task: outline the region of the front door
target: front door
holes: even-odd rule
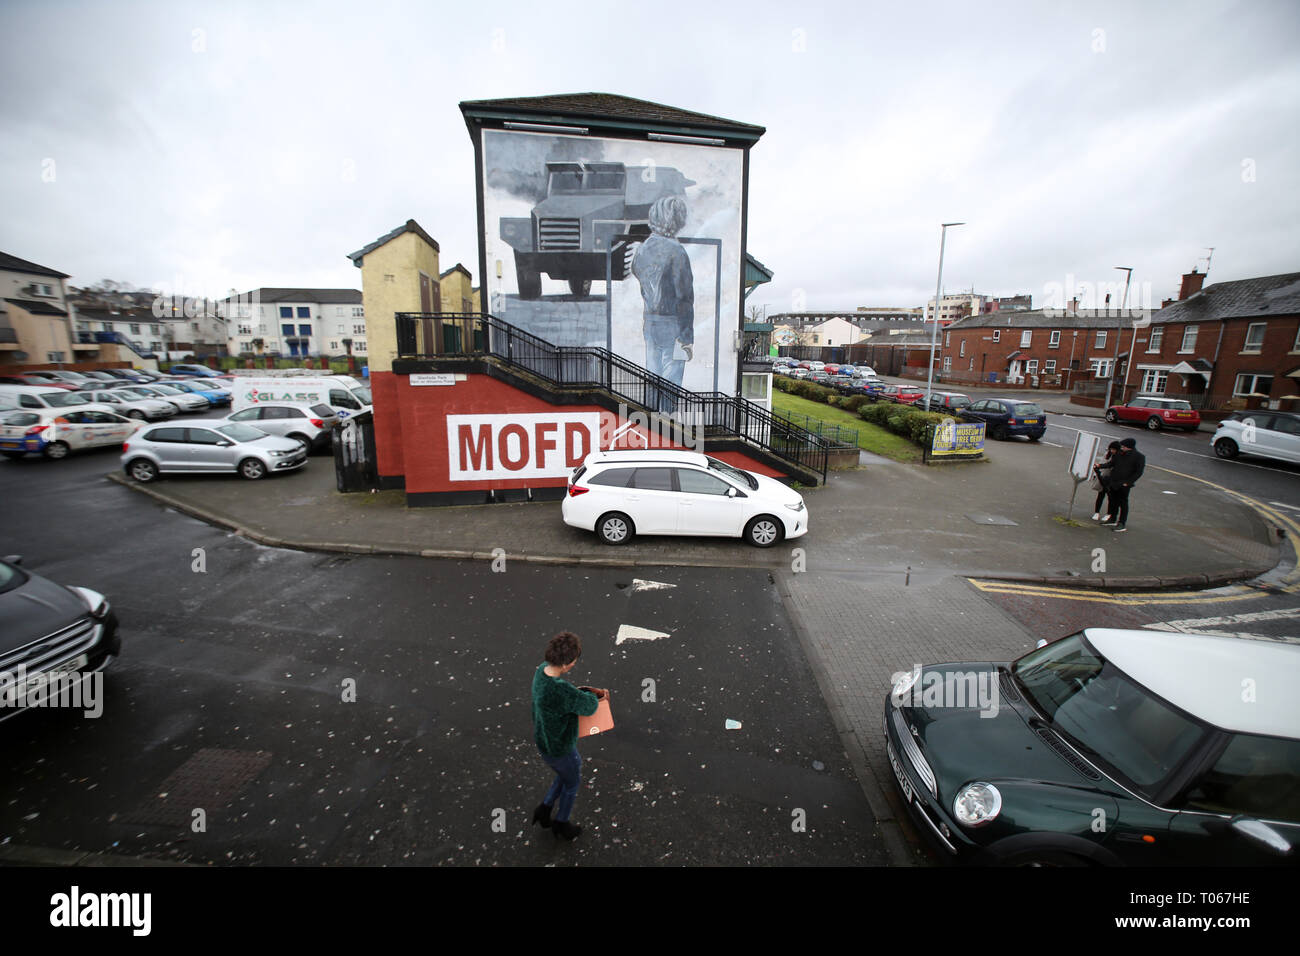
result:
[[[1011,363],[1008,375],[1009,380],[1014,381],[1019,380],[1021,373],[1021,360],[1013,360]]]

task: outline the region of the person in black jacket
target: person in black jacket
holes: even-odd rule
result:
[[[1100,471],[1108,471],[1106,484],[1110,500],[1111,512],[1115,520],[1113,531],[1118,532],[1127,531],[1126,525],[1129,509],[1129,492],[1144,472],[1146,458],[1136,450],[1136,441],[1132,438],[1126,438],[1121,441],[1119,450],[1110,460],[1097,466]]]

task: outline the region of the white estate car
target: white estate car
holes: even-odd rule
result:
[[[704,454],[680,450],[596,451],[571,476],[562,505],[564,523],[593,532],[606,544],[622,545],[637,534],[717,536],[743,537],[757,547],[769,547],[784,539],[800,537],[808,532],[808,511],[799,493],[775,480],[745,471]]]
[[[0,454],[7,458],[18,459],[30,454],[57,460],[66,457],[70,451],[121,444],[140,427],[140,422],[118,415],[106,405],[83,405],[66,409],[26,409],[0,410]]]

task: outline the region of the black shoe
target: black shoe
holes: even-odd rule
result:
[[[554,821],[551,826],[553,833],[557,839],[562,836],[569,841],[573,841],[582,832],[582,828],[567,821]]]
[[[1128,531],[1125,525],[1121,523],[1114,526],[1112,530],[1117,533]]]
[[[536,808],[532,822],[535,825],[540,823],[543,828],[550,828],[552,824],[551,819],[552,807],[543,803]]]

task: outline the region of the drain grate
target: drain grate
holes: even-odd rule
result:
[[[269,765],[273,754],[262,751],[248,751],[205,748],[196,753],[164,780],[153,795],[132,812],[120,818],[121,822],[148,825],[187,827],[192,819],[192,810],[201,808],[208,812],[227,806]]]

